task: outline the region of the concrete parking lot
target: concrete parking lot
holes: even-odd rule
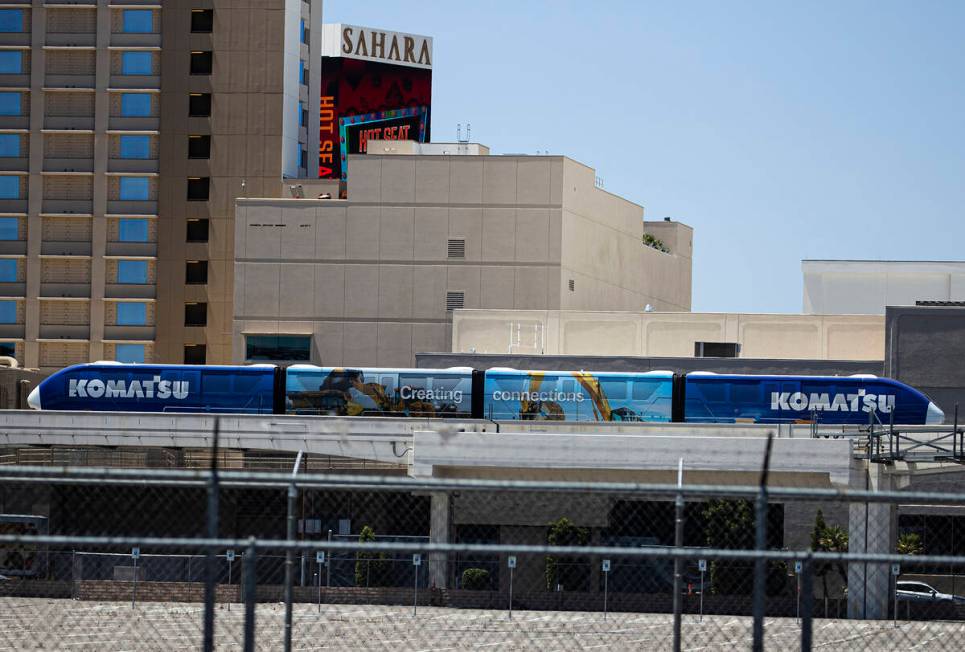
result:
[[[292,648],[302,650],[458,650],[462,649],[605,650],[609,649],[664,650],[672,647],[672,616],[665,614],[609,614],[605,622],[601,613],[552,612],[513,612],[511,621],[505,611],[460,610],[422,607],[414,617],[411,608],[375,606],[323,605],[320,612],[316,606],[301,604],[295,606]],[[61,600],[0,598],[0,650],[45,649],[72,650],[146,650],[199,649],[201,641],[203,607],[198,604],[144,603],[132,609],[130,603],[102,603]],[[965,624],[954,622],[900,622],[897,629],[891,621],[815,620],[813,648],[821,650],[960,649],[965,645]],[[726,651],[750,649],[753,621],[748,617],[707,616],[699,623],[696,616],[686,615],[683,622],[683,650]],[[256,613],[256,636],[258,649],[281,650],[284,630],[284,607],[280,604],[260,604]],[[239,649],[243,640],[243,604],[217,606],[216,647],[221,650]],[[800,627],[796,619],[769,619],[766,632],[767,649],[785,650],[799,647]]]

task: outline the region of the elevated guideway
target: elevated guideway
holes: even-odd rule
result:
[[[846,486],[853,449],[851,438],[816,439],[808,425],[774,427],[745,424],[687,424],[520,422],[498,424],[484,420],[444,420],[359,417],[351,418],[281,415],[230,415],[35,411],[7,411],[0,414],[0,446],[210,448],[217,418],[220,425],[219,446],[226,449],[302,452],[408,466],[410,475],[484,475],[521,478],[574,475],[601,480],[624,477],[662,481],[683,457],[689,473],[705,473],[704,479],[737,483],[751,483],[761,464],[767,433],[776,435],[771,473],[788,474]]]

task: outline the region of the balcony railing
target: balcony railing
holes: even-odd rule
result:
[[[153,284],[114,284],[105,284],[105,297],[110,298],[156,298],[156,286]]]
[[[107,203],[107,213],[114,215],[156,215],[158,210],[157,205],[157,201],[133,201],[109,200]]]
[[[91,47],[96,46],[96,33],[67,33],[47,32],[46,37],[46,45],[58,47]]]
[[[39,327],[39,337],[42,339],[63,339],[86,340],[90,338],[90,325],[85,325],[42,324]]]
[[[57,298],[90,298],[90,283],[41,283],[40,292],[40,297]]]
[[[108,172],[126,172],[155,173],[159,171],[159,163],[158,159],[109,159],[108,164]]]
[[[93,172],[93,160],[90,158],[44,158],[43,170],[47,172]]]
[[[154,340],[156,336],[156,328],[153,326],[133,326],[105,325],[104,330],[104,340]]]
[[[156,256],[157,252],[157,244],[153,242],[108,242],[106,246],[106,255],[111,256]]]
[[[87,241],[44,241],[41,245],[41,255],[56,256],[91,256],[92,244]]]
[[[42,212],[48,214],[73,214],[84,215],[91,214],[93,210],[93,200],[73,200],[51,199],[43,199]]]

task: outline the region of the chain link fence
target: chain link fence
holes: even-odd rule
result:
[[[488,648],[571,650],[596,649],[961,649],[965,637],[965,494],[804,488],[417,479],[396,475],[367,476],[6,466],[0,472],[0,649],[443,649]],[[877,483],[885,472],[877,464],[863,470]]]

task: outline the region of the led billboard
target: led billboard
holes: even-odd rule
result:
[[[323,48],[320,117],[320,178],[347,180],[347,158],[349,154],[365,153],[369,140],[413,140],[424,143],[430,140],[432,42],[430,38],[345,25],[325,25],[322,36],[327,36]]]

